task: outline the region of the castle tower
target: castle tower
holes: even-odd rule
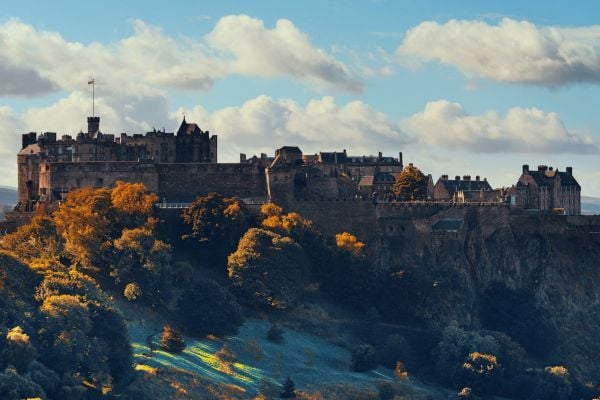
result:
[[[88,135],[93,135],[99,132],[100,117],[94,116],[92,117],[87,117],[88,129]]]

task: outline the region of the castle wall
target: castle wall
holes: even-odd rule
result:
[[[40,186],[40,196],[46,196],[50,199],[61,199],[61,193],[81,187],[113,187],[118,180],[130,182],[140,182],[145,184],[150,192],[159,192],[158,174],[154,163],[132,162],[72,162],[42,163],[39,168]]]
[[[199,195],[204,195],[214,191],[226,196],[236,196],[241,198],[256,197],[266,198],[267,193],[264,169],[257,165],[247,164],[176,163],[171,164],[155,164],[158,175],[158,188],[157,192],[161,201],[172,202],[191,202]]]

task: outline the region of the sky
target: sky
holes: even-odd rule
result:
[[[38,2],[24,0],[3,4],[0,10],[0,185],[16,186],[16,157],[23,133],[34,131],[73,135],[86,128],[86,117],[92,114],[91,77],[95,80],[95,109],[102,133],[142,133],[154,129],[176,131],[183,117],[219,137],[219,162],[236,162],[240,154],[272,153],[282,145],[297,145],[306,153],[347,150],[350,155],[403,154],[405,163],[411,162],[436,179],[442,174],[486,177],[494,187],[509,187],[517,181],[523,164],[552,166],[563,171],[571,165],[584,195],[600,197],[600,90],[600,2],[532,1],[326,1],[112,1],[92,2],[70,1]]]

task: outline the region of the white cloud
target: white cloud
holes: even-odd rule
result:
[[[493,111],[474,116],[469,115],[462,105],[444,100],[439,100],[427,103],[423,111],[413,115],[405,121],[407,130],[417,135],[422,142],[454,149],[468,150],[473,152],[498,153],[600,153],[600,145],[589,135],[569,132],[557,113],[547,113],[536,108],[510,108],[504,118]]]
[[[0,106],[0,170],[3,174],[0,174],[0,185],[16,186],[17,166],[16,159],[16,155],[20,148],[21,137],[18,130],[22,127],[18,117],[11,108],[4,106]]]
[[[207,90],[218,80],[234,74],[249,76],[271,77],[288,76],[312,87],[354,91],[360,90],[363,86],[346,65],[311,44],[307,36],[288,20],[279,20],[274,29],[267,29],[261,20],[242,15],[224,17],[217,22],[212,32],[198,39],[171,37],[158,28],[139,20],[132,20],[133,35],[109,44],[96,43],[86,44],[66,40],[57,32],[41,31],[18,20],[12,20],[0,25],[0,60],[10,60],[10,66],[4,65],[0,70],[0,95],[29,95],[54,89],[71,91],[84,89],[88,78],[94,76],[102,86],[103,94],[115,93],[133,95],[157,95],[160,90],[171,88],[195,90]],[[10,77],[30,78],[31,82],[7,83]]]
[[[362,85],[343,63],[328,55],[324,50],[314,47],[307,36],[296,27],[289,19],[279,19],[273,29],[266,29],[263,21],[244,15],[233,15],[221,18],[213,30],[208,36],[208,41],[217,49],[235,56],[232,67],[233,71],[244,75],[271,76],[292,76],[308,84],[326,88],[333,88],[356,92],[362,90]]]
[[[271,152],[276,148],[286,145],[299,145],[305,153],[346,149],[353,154],[373,154],[380,150],[393,155],[413,140],[400,129],[398,124],[390,120],[386,115],[359,101],[353,101],[341,106],[337,105],[332,97],[326,96],[320,99],[311,100],[305,107],[290,99],[275,100],[266,96],[260,96],[246,102],[238,107],[229,107],[210,113],[200,106],[188,111],[182,109],[177,112],[177,116],[186,111],[186,120],[198,122],[201,127],[208,127],[219,135],[220,161],[236,161],[240,152],[250,155]]]
[[[397,51],[403,62],[410,64],[412,58],[428,61],[436,60],[442,63],[457,66],[465,75],[486,77],[504,82],[554,86],[580,82],[600,83],[600,25],[573,28],[553,27],[539,27],[527,21],[518,21],[505,17],[495,26],[482,21],[460,20],[451,20],[444,24],[429,21],[424,22],[409,30]]]

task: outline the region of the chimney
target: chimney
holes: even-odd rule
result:
[[[522,171],[523,175],[528,175],[529,173],[529,166],[528,164],[524,164],[522,167]]]
[[[553,167],[549,167],[549,171],[553,171]]]
[[[475,179],[478,183],[480,180],[480,176],[477,175],[475,178]]]
[[[471,177],[470,175],[464,175],[463,178],[465,181],[470,181]]]
[[[382,159],[382,152],[379,152],[378,155],[378,160],[381,161]]]
[[[567,167],[566,168],[566,173],[571,176],[572,176],[572,172],[573,170],[571,166]]]
[[[455,176],[455,180],[458,181],[460,181],[460,176]]]
[[[538,172],[544,172],[549,168],[546,165],[538,165]]]
[[[344,156],[347,156],[347,152],[345,148],[343,151]]]
[[[246,162],[247,158],[246,154],[242,153],[240,153],[240,163],[242,163]]]
[[[442,175],[441,178],[443,181],[447,181],[448,179],[448,175]]]
[[[88,127],[88,132],[89,134],[96,133],[99,131],[100,117],[87,117]]]
[[[399,152],[399,160],[398,158],[400,166],[403,167],[403,153],[401,152]]]
[[[34,132],[29,132],[31,133],[23,134],[22,137],[22,148],[24,148],[31,144],[32,144],[36,143],[37,139],[37,134]]]

